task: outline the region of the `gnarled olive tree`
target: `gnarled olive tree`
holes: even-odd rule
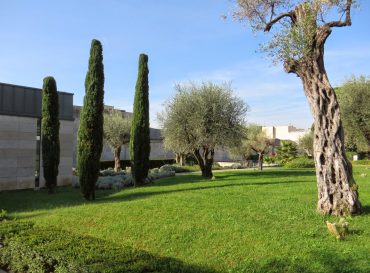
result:
[[[104,140],[108,145],[111,149],[114,155],[114,163],[115,161],[114,169],[116,173],[121,170],[120,158],[122,145],[128,144],[130,140],[130,136],[131,124],[132,121],[130,117],[125,117],[121,111],[115,110],[104,113],[104,123],[103,127],[104,131]]]
[[[324,46],[327,39],[335,27],[351,26],[351,10],[355,0],[237,0],[238,8],[235,13],[238,19],[245,20],[257,31],[273,32],[274,36],[264,48],[278,61],[282,61],[286,72],[295,74],[302,80],[304,91],[309,103],[314,119],[315,128],[314,133],[314,156],[315,160],[318,191],[318,211],[324,214],[342,215],[360,213],[361,205],[358,195],[357,186],[353,178],[351,165],[345,156],[344,145],[344,136],[338,103],[335,92],[330,84],[324,65]],[[333,19],[334,14],[338,10],[338,18]]]
[[[212,178],[212,167],[214,159],[215,149],[232,145],[240,140],[243,134],[243,129],[245,116],[247,109],[247,105],[243,101],[232,94],[232,89],[228,84],[218,85],[211,83],[203,83],[199,85],[191,83],[187,85],[177,85],[176,88],[177,93],[172,99],[168,101],[163,112],[158,117],[161,124],[165,147],[176,152],[191,153],[195,156],[202,172],[202,177]]]

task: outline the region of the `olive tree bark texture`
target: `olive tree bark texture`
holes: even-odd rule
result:
[[[304,91],[309,103],[314,119],[314,157],[315,161],[318,192],[318,201],[317,208],[319,212],[324,214],[341,215],[356,214],[361,212],[361,205],[356,184],[353,177],[351,164],[346,158],[344,146],[344,133],[340,115],[340,111],[337,99],[334,90],[330,84],[324,65],[324,45],[326,40],[332,31],[331,27],[350,25],[350,16],[345,23],[339,22],[334,22],[328,23],[316,28],[312,46],[312,55],[299,61],[291,60],[285,60],[285,71],[289,73],[294,73],[302,80]],[[298,6],[293,14],[294,20],[300,21],[306,15],[303,6]]]
[[[115,163],[114,167],[114,171],[117,172],[121,171],[121,162],[120,158],[121,152],[121,147],[119,147],[114,150],[114,161]]]
[[[212,178],[213,176],[212,167],[214,160],[214,148],[210,148],[205,146],[201,149],[194,149],[193,153],[199,165],[201,170],[202,176],[208,178]]]

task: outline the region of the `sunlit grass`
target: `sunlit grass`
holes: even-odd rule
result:
[[[49,195],[44,191],[37,192],[29,191],[0,192],[0,209],[4,208],[18,221],[32,221],[39,227],[51,227],[75,235],[87,235],[100,240],[107,244],[114,244],[123,248],[128,247],[162,257],[171,257],[190,265],[200,265],[219,272],[302,272],[370,272],[370,170],[365,167],[356,167],[355,172],[365,213],[349,219],[351,234],[342,241],[338,241],[327,233],[325,222],[328,218],[333,221],[337,219],[316,214],[316,186],[314,170],[295,170],[279,169],[259,171],[239,171],[215,173],[216,179],[211,181],[202,179],[199,175],[186,175],[159,180],[152,186],[125,189],[119,192],[99,191],[95,202],[84,202],[77,189],[59,189],[55,195]],[[367,173],[367,177],[361,177],[359,173]]]

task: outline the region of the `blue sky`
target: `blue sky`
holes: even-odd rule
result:
[[[163,103],[174,94],[174,84],[189,81],[231,81],[237,95],[249,104],[248,121],[268,125],[285,125],[290,124],[307,129],[312,122],[310,111],[299,78],[293,75],[284,73],[281,65],[275,66],[261,53],[256,53],[259,44],[264,38],[264,34],[256,36],[244,25],[231,19],[223,20],[222,16],[230,13],[235,3],[229,0],[190,0],[186,1],[172,0],[53,0],[0,0],[0,82],[10,83],[35,87],[41,87],[43,78],[49,74],[56,78],[59,91],[74,92],[74,104],[81,106],[84,94],[84,80],[86,75],[91,39],[96,38],[102,42],[104,51],[105,79],[105,103],[131,112],[137,73],[138,57],[141,52],[149,55],[150,104],[151,125],[157,127],[156,113],[163,109]],[[337,86],[352,75],[370,75],[370,2],[363,0],[361,8],[353,11],[353,26],[349,28],[335,29],[327,42],[325,60],[328,74],[333,86]]]

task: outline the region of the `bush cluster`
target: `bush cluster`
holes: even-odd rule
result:
[[[7,211],[2,209],[0,211],[0,222],[7,219]]]
[[[315,164],[313,159],[310,159],[306,157],[298,157],[288,162],[286,162],[284,166],[287,168],[315,168]]]
[[[354,165],[370,165],[370,160],[362,159],[364,160],[360,160],[352,161],[353,166]]]
[[[189,172],[188,171],[187,169],[177,165],[172,165],[166,164],[164,165],[159,168],[159,172],[165,172],[169,171],[177,173]]]
[[[47,272],[64,273],[85,273],[108,272],[112,273],[125,272],[156,272],[160,273],[171,272],[210,272],[202,269],[195,269],[180,262],[174,259],[163,257],[158,257],[141,250],[137,250],[88,236],[76,235],[72,233],[52,228],[36,227],[32,223],[24,222],[14,222],[11,221],[0,224],[0,243],[2,246],[0,253],[0,266],[5,268],[12,272],[33,273]]]

